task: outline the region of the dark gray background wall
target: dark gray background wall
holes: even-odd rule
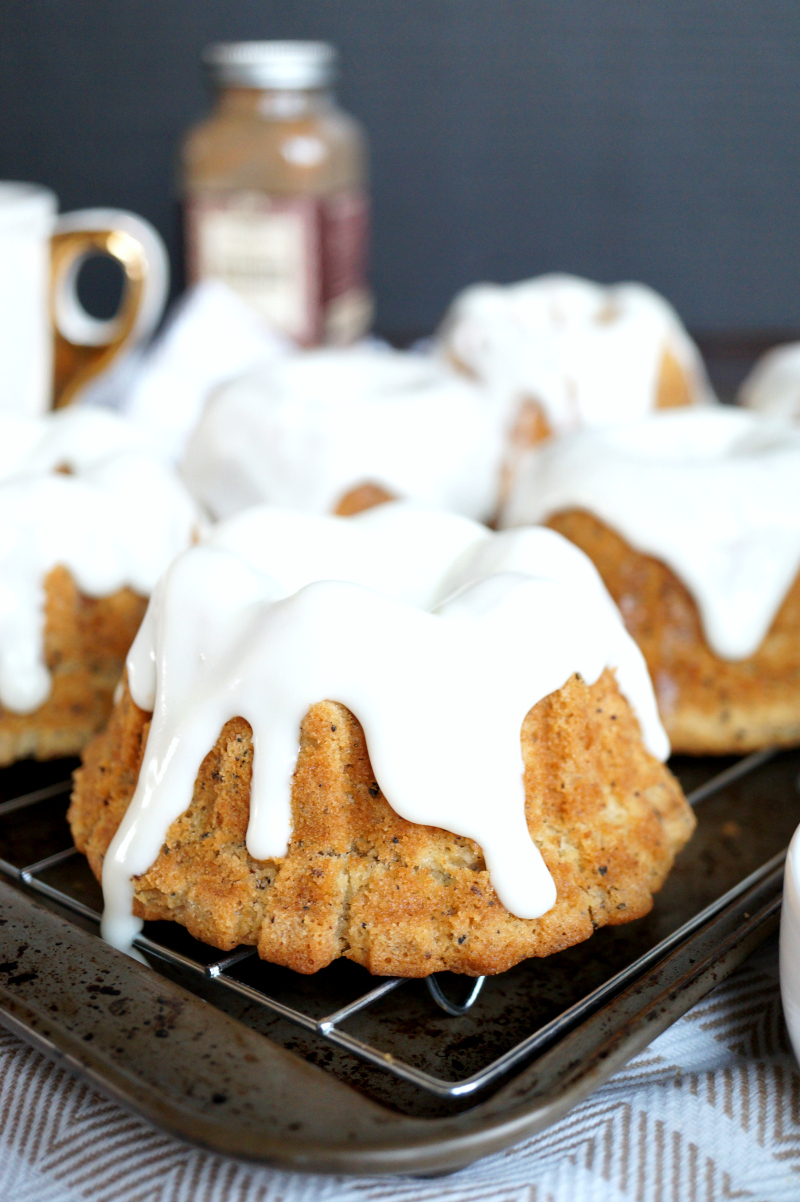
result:
[[[381,329],[392,332],[431,327],[455,290],[478,277],[504,281],[559,268],[606,280],[642,278],[672,299],[691,326],[705,330],[800,328],[800,5],[794,0],[344,0],[2,0],[0,16],[0,177],[39,180],[57,189],[64,209],[93,204],[127,206],[149,217],[167,238],[178,270],[180,253],[174,162],[180,134],[208,107],[198,54],[210,40],[283,37],[326,38],[339,45],[343,61],[342,102],[365,121],[371,137],[375,218],[372,272]]]

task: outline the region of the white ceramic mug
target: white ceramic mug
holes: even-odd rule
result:
[[[800,828],[792,838],[786,858],[780,932],[780,980],[783,1010],[790,1038],[796,1057],[800,1060]]]
[[[91,209],[57,217],[57,198],[51,190],[32,184],[0,181],[0,409],[30,415],[69,403],[88,382],[125,356],[153,332],[161,316],[168,293],[169,273],[167,253],[161,238],[149,223],[131,213],[112,209]],[[110,255],[120,263],[126,280],[118,313],[108,321],[97,320],[83,309],[77,295],[77,278],[85,258],[98,253]]]

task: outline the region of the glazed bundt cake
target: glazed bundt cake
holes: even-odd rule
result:
[[[679,786],[663,763],[669,750],[643,660],[588,559],[558,535],[545,529],[495,534],[465,519],[392,503],[347,520],[255,508],[212,529],[202,544],[179,557],[158,587],[128,660],[128,683],[107,727],[85,751],[69,814],[76,844],[104,885],[104,937],[128,948],[145,919],[173,919],[218,949],[253,943],[263,958],[308,974],[344,955],[378,974],[421,976],[444,969],[474,975],[503,971],[527,956],[546,956],[589,937],[599,926],[627,922],[647,912],[695,822]]]
[[[800,421],[800,343],[794,342],[774,347],[761,356],[740,386],[737,398],[739,404],[767,415],[796,422]]]
[[[188,444],[181,468],[190,489],[215,519],[223,519],[251,505],[267,503],[315,513],[349,515],[392,499],[402,499],[492,522],[511,487],[520,453],[552,435],[627,420],[656,407],[686,406],[713,398],[699,354],[671,307],[652,290],[634,283],[605,288],[571,276],[546,276],[507,287],[476,285],[457,297],[429,351],[398,351],[377,343],[281,355],[213,393]]]
[[[508,285],[474,284],[457,295],[444,319],[438,338],[439,348],[458,370],[506,396],[510,409],[526,403],[538,412],[541,436],[570,433],[579,428],[608,425],[642,416],[653,409],[680,407],[714,399],[700,355],[673,308],[664,298],[643,284],[625,283],[606,287],[568,274],[550,274]]]
[[[182,473],[191,491],[216,519],[226,518],[253,504],[268,503],[320,514],[352,514],[389,499],[400,498],[484,520],[495,512],[504,440],[504,422],[491,395],[429,354],[396,351],[386,346],[371,344],[287,354],[223,388],[211,397],[187,447]]]
[[[508,528],[543,521],[576,544],[592,559],[642,651],[654,683],[660,713],[675,751],[697,754],[725,754],[800,743],[800,431],[784,423],[739,410],[715,407],[659,416],[612,431],[585,432],[529,454],[501,522]]]
[[[194,506],[176,475],[147,453],[138,436],[114,414],[88,409],[71,409],[39,419],[0,414],[0,580],[0,765],[30,756],[40,759],[76,754],[108,718],[127,653],[146,610],[148,594],[169,561],[189,544],[196,521]]]
[[[458,294],[446,315],[437,339],[441,356],[463,373],[489,389],[506,417],[506,449],[502,499],[508,496],[521,453],[550,437],[633,419],[657,408],[683,407],[714,399],[700,355],[673,308],[656,292],[642,284],[628,283],[607,287],[567,274],[550,274],[508,285],[476,284]]]

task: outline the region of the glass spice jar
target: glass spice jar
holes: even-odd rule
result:
[[[315,42],[252,42],[209,46],[204,55],[218,89],[217,104],[209,118],[188,133],[182,153],[188,280],[222,279],[270,323],[303,346],[351,343],[371,325],[372,303],[365,276],[369,213],[366,138],[358,122],[339,108],[331,90],[337,55],[332,46]]]

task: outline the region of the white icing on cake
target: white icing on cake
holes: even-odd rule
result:
[[[331,513],[344,494],[365,483],[380,485],[391,495],[481,518],[488,517],[495,508],[505,424],[488,394],[428,355],[368,344],[346,349],[328,349],[290,354],[223,388],[211,398],[188,446],[182,472],[192,492],[217,518],[225,518],[252,504],[267,503],[318,513]]]
[[[67,567],[83,595],[102,598],[126,586],[147,596],[171,559],[189,544],[197,519],[195,508],[178,477],[149,454],[141,438],[126,422],[110,413],[94,409],[71,408],[40,418],[24,418],[0,413],[0,703],[7,709],[22,714],[34,711],[48,698],[51,682],[44,658],[45,597],[43,581],[57,565]]]
[[[554,433],[567,433],[586,426],[600,426],[637,418],[655,407],[659,375],[665,350],[670,352],[684,370],[694,402],[714,399],[699,354],[672,307],[657,293],[643,284],[626,283],[605,287],[571,275],[551,274],[509,285],[475,284],[458,295],[444,321],[440,336],[441,350],[487,385],[503,403],[510,418],[525,398],[539,402]]]
[[[285,856],[291,834],[291,791],[302,720],[311,705],[326,699],[345,704],[362,723],[376,780],[390,805],[404,818],[476,840],[502,903],[520,918],[537,918],[555,903],[555,885],[526,827],[520,732],[527,711],[578,672],[591,684],[610,665],[639,720],[646,746],[662,760],[669,752],[644,662],[588,558],[557,534],[543,529],[497,534],[463,518],[392,503],[348,520],[256,508],[211,529],[203,544],[181,555],[158,586],[127,662],[133,701],[154,714],[136,791],[103,863],[104,937],[127,950],[142,924],[132,916],[133,878],[153,865],[171,824],[190,804],[196,774],[227,720],[240,715],[253,727],[254,753],[247,849],[258,860]]]
[[[720,406],[658,414],[624,427],[583,432],[527,453],[500,523],[506,528],[541,522],[561,510],[586,509],[620,534],[634,549],[664,561],[694,595],[708,644],[717,655],[734,662],[753,655],[764,639],[800,567],[800,430],[754,413]]]
[[[793,343],[772,349],[760,358],[740,387],[738,399],[742,405],[772,416],[800,422],[800,343]]]

